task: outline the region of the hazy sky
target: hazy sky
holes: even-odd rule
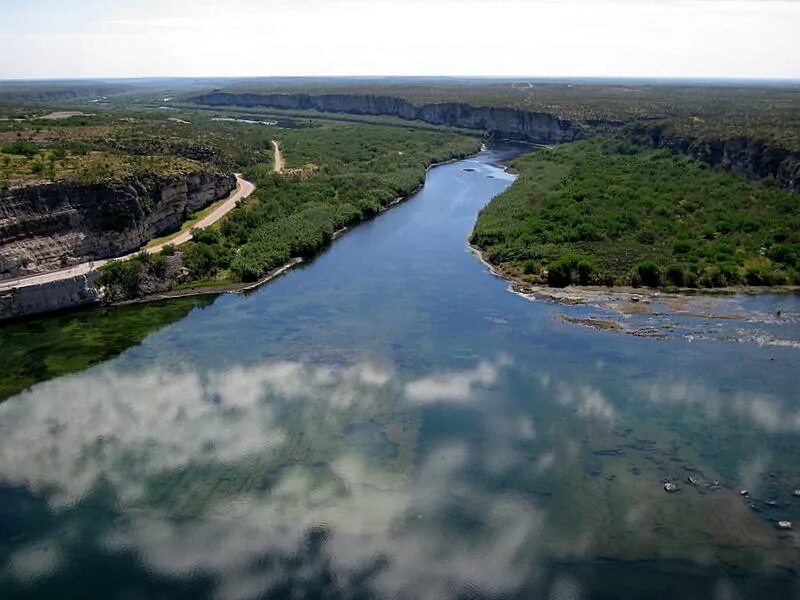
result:
[[[0,0],[0,78],[156,76],[345,75],[422,75],[734,77],[800,78],[800,0],[231,0]]]

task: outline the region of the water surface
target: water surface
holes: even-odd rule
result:
[[[797,385],[798,349],[791,344],[763,344],[764,339],[797,340],[800,304],[794,296],[735,297],[730,301],[780,318],[700,324],[685,316],[673,335],[652,339],[598,331],[563,322],[559,315],[593,315],[593,309],[532,302],[511,293],[467,250],[466,239],[480,207],[512,182],[494,163],[517,149],[498,148],[471,159],[433,169],[419,195],[349,233],[312,263],[249,295],[225,295],[152,334],[111,360],[36,385],[0,404],[0,594],[46,597],[316,597],[775,598],[800,596],[798,538],[775,527],[778,520],[800,521],[800,419]],[[667,495],[663,481],[675,481],[682,491]],[[694,336],[698,327],[715,329],[716,335]]]

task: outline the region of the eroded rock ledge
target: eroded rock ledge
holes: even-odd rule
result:
[[[75,182],[56,182],[21,187],[0,189],[0,280],[50,271],[91,260],[120,256],[135,251],[151,239],[179,227],[188,215],[229,194],[236,186],[235,176],[218,173],[197,172],[179,176],[134,178],[123,183],[87,185]]]

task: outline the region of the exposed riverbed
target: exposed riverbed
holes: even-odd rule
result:
[[[0,595],[145,596],[246,598],[264,595],[332,596],[625,598],[796,597],[800,592],[800,541],[796,530],[778,530],[779,520],[800,521],[800,408],[796,385],[800,351],[792,344],[762,344],[758,335],[791,341],[800,339],[796,296],[733,296],[726,310],[773,315],[774,320],[714,319],[711,335],[676,332],[658,339],[618,335],[565,321],[599,318],[599,309],[529,300],[510,292],[469,250],[466,241],[479,209],[514,180],[496,165],[516,149],[500,148],[429,171],[424,189],[403,203],[346,234],[320,257],[260,289],[174,312],[173,321],[108,361],[102,352],[69,375],[33,369],[29,379],[42,381],[0,403]],[[56,324],[44,318],[0,330],[0,348],[24,336],[43,366],[111,334],[99,327],[68,327],[81,313]],[[686,314],[674,317],[678,326],[699,328],[703,318]],[[149,310],[143,306],[110,309],[95,318],[116,319],[115,311]],[[626,315],[626,319],[656,319],[651,313]],[[664,483],[676,483],[679,493],[666,493]],[[62,342],[71,331],[74,350]]]

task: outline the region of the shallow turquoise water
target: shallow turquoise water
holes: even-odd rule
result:
[[[724,301],[754,314],[748,321],[679,317],[666,329],[656,316],[628,317],[669,332],[661,340],[597,331],[562,322],[559,315],[592,316],[597,310],[534,302],[512,294],[468,250],[465,242],[478,210],[512,180],[492,163],[517,149],[503,148],[430,171],[424,190],[405,203],[346,235],[310,264],[247,296],[226,295],[155,333],[110,361],[37,385],[0,405],[0,592],[3,596],[116,597],[399,597],[703,598],[800,597],[798,538],[774,526],[782,518],[800,523],[800,434],[800,402],[797,386],[800,301],[794,296],[732,297]],[[681,493],[665,494],[663,480],[677,481]]]

